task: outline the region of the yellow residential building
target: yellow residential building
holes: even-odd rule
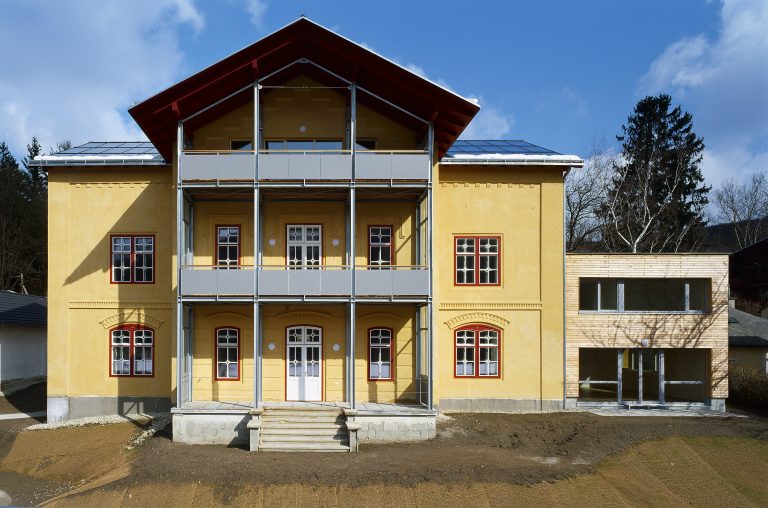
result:
[[[49,258],[48,419],[54,421],[94,415],[172,409],[174,440],[197,443],[250,443],[251,449],[355,449],[357,440],[425,439],[434,436],[436,411],[555,410],[566,406],[563,216],[563,181],[568,171],[584,162],[522,141],[456,140],[479,110],[477,105],[302,17],[288,26],[134,106],[129,111],[150,142],[90,143],[35,161],[49,173]]]

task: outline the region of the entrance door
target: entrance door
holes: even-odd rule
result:
[[[620,402],[636,404],[655,403],[661,403],[660,389],[663,378],[660,359],[662,354],[659,349],[643,348],[618,350],[618,357],[620,373],[619,379],[621,398]]]
[[[286,348],[287,379],[286,384],[286,401],[322,401],[322,332],[320,328],[308,326],[295,326],[287,329]]]

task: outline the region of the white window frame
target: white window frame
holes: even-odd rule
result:
[[[241,252],[240,251],[242,229],[239,225],[234,224],[230,225],[216,225],[216,266],[220,269],[237,269],[240,265]],[[222,247],[226,248],[227,257],[222,259],[219,255],[219,249]],[[227,240],[222,243],[220,234],[223,229],[227,229]],[[230,240],[231,236],[231,230],[236,230],[237,237],[235,242]],[[234,247],[235,256],[234,261],[230,253]]]
[[[378,327],[369,329],[368,336],[368,342],[369,350],[368,357],[369,361],[368,374],[369,380],[383,381],[393,379],[393,367],[394,345],[393,340],[394,333],[392,329],[384,327]],[[389,361],[382,361],[382,351],[388,351]],[[382,366],[386,366],[388,370],[388,376],[382,376]],[[377,373],[373,375],[374,366],[376,366]],[[378,357],[374,361],[374,356]]]
[[[286,264],[289,269],[321,269],[323,258],[323,228],[321,224],[288,224],[286,227]],[[317,229],[317,240],[308,240],[308,231]],[[317,249],[318,255],[316,259],[308,257],[308,252],[310,248]],[[291,256],[291,248],[297,249],[301,249],[301,257]],[[292,229],[295,232],[300,232],[301,236],[300,240],[292,239]]]
[[[215,374],[215,379],[227,381],[236,380],[240,380],[240,330],[235,327],[221,327],[216,329]],[[220,361],[220,351],[225,351],[225,361]],[[234,364],[235,366],[235,375],[232,375],[229,367]],[[219,369],[223,364],[225,375],[221,377]],[[234,352],[235,361],[231,360],[231,353]],[[230,340],[234,339],[234,343]]]
[[[387,269],[393,265],[394,252],[393,241],[393,227],[389,225],[370,225],[368,228],[368,238],[369,246],[368,261],[369,269]],[[385,251],[389,254],[389,260],[382,259],[381,253]],[[387,243],[381,239],[386,237],[390,238]]]

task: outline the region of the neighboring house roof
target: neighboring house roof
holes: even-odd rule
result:
[[[98,165],[166,165],[165,161],[152,143],[144,141],[128,141],[126,142],[89,142],[54,154],[35,157],[33,165],[38,166]]]
[[[729,335],[729,347],[768,347],[768,320],[753,315],[748,313],[731,308],[728,309]]]
[[[0,290],[0,324],[42,325],[46,325],[47,321],[47,299],[44,297],[20,294],[10,291],[4,290]]]
[[[470,165],[474,164],[485,165],[491,164],[512,165],[561,165],[582,166],[584,161],[580,157],[573,155],[565,155],[522,140],[456,140],[441,160],[441,164],[453,164]]]
[[[578,156],[565,155],[522,140],[456,140],[441,161],[442,164],[457,164],[548,165],[565,165],[578,166],[584,163]],[[168,164],[151,142],[133,142],[90,142],[50,155],[39,156],[35,158],[34,165],[43,166],[162,165]]]

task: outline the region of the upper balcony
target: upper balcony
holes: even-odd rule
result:
[[[181,168],[182,181],[189,185],[211,183],[222,185],[254,182],[258,165],[258,177],[260,182],[297,181],[337,181],[368,180],[372,181],[425,182],[429,179],[431,168],[428,152],[417,150],[369,150],[355,152],[354,157],[350,150],[260,150],[257,155],[254,151],[187,150],[182,153]]]
[[[353,271],[346,266],[330,267],[319,267],[315,269],[289,269],[284,266],[239,266],[233,269],[213,266],[188,265],[182,268],[181,279],[181,297],[194,299],[207,298],[221,299],[241,297],[250,298],[256,295],[262,298],[288,299],[295,298],[303,299],[315,297],[347,299],[352,295]],[[354,272],[354,296],[364,298],[393,300],[426,298],[429,293],[430,273],[428,268],[423,266],[391,266],[384,269],[367,266],[356,266]]]

